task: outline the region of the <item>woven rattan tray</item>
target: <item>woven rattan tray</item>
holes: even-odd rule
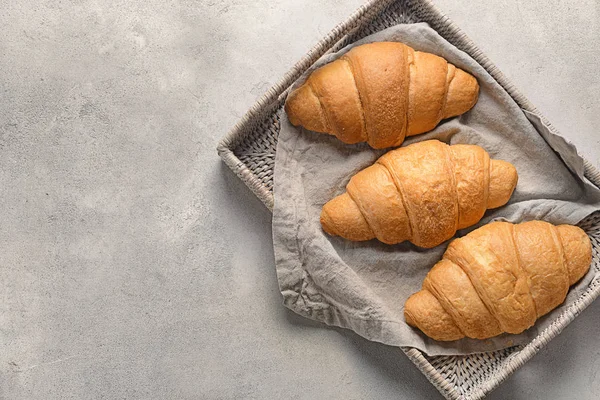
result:
[[[310,52],[253,106],[218,145],[218,152],[224,161],[271,211],[273,206],[272,184],[276,146],[280,127],[278,113],[282,107],[290,85],[311,65],[324,54],[335,51],[363,37],[397,24],[421,22],[426,22],[443,37],[458,48],[466,52],[494,77],[523,109],[541,115],[536,109],[504,76],[465,34],[461,31],[428,0],[372,0],[360,8],[319,42]],[[552,324],[528,344],[495,352],[464,356],[441,356],[431,357],[413,348],[402,348],[405,353],[447,399],[480,399],[496,387],[558,334],[600,294],[600,280],[593,280],[579,299],[552,322]],[[600,213],[596,213],[579,224],[591,237],[593,248],[593,267],[600,271]],[[585,176],[596,185],[600,187],[600,172],[585,160]],[[559,134],[543,116],[544,121],[555,134]]]

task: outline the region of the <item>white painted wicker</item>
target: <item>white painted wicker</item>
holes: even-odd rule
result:
[[[445,16],[428,0],[371,0],[361,7],[344,22],[338,25],[325,37],[272,88],[255,104],[218,145],[218,153],[225,162],[271,211],[273,206],[272,184],[276,146],[280,127],[278,113],[282,106],[290,86],[308,67],[324,54],[337,50],[363,37],[391,26],[403,23],[426,22],[448,41],[467,53],[488,71],[507,91],[522,109],[541,114],[506,78],[460,29]],[[438,390],[448,399],[480,399],[496,387],[558,334],[600,294],[600,280],[594,280],[578,300],[553,321],[551,325],[528,344],[495,352],[464,356],[443,356],[431,357],[413,348],[402,349]],[[579,224],[592,238],[593,250],[593,268],[600,269],[600,213],[596,213]],[[600,173],[586,160],[584,173],[595,185],[600,186]],[[559,134],[547,120],[542,117],[553,132]]]

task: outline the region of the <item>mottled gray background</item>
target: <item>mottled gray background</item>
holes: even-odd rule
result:
[[[314,43],[361,4],[361,0],[227,1],[152,0],[19,1],[0,0],[0,206],[0,395],[4,399],[246,399],[366,399],[439,399],[437,392],[399,350],[366,341],[349,332],[325,328],[296,316],[283,308],[277,286],[271,242],[270,213],[218,159],[215,149],[217,142],[265,90],[277,81]],[[599,4],[596,0],[533,1],[435,0],[439,7],[451,16],[596,167],[600,165],[600,138],[595,127],[600,125]],[[600,387],[600,303],[596,302],[531,361],[489,397],[493,399],[596,398]]]

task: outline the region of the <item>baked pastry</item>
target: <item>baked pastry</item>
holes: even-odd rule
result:
[[[351,178],[346,188],[347,192],[333,199],[324,205],[320,219],[324,231],[331,235],[337,235],[353,241],[363,241],[375,238],[387,244],[393,244],[408,240],[420,247],[432,248],[451,238],[457,230],[473,225],[481,219],[487,209],[499,207],[507,203],[515,188],[518,179],[515,167],[508,162],[490,159],[488,153],[481,147],[474,145],[448,145],[436,140],[428,140],[390,151],[377,160],[373,165],[359,172]]]
[[[537,319],[554,309],[564,301],[570,286],[582,278],[589,269],[591,262],[591,242],[585,232],[576,226],[564,225],[555,226],[544,221],[531,221],[519,224],[504,222],[493,222],[451,242],[443,257],[426,276],[421,290],[410,297],[405,304],[404,313],[407,324],[418,328],[429,337],[441,341],[453,341],[464,337],[483,339],[506,333],[517,334],[532,326]]]
[[[355,47],[340,58],[313,71],[305,83],[289,94],[285,107],[290,122],[294,125],[300,125],[312,131],[331,134],[348,144],[367,142],[372,148],[384,148],[401,145],[405,137],[430,131],[443,119],[462,114],[472,108],[477,101],[479,88],[476,78],[435,55],[417,51],[406,45],[396,42],[376,42]]]

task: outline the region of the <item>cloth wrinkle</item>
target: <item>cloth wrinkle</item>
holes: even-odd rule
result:
[[[274,183],[273,238],[277,277],[285,305],[300,315],[331,325],[350,329],[367,339],[389,345],[414,347],[430,355],[459,355],[492,351],[528,343],[577,300],[593,280],[600,280],[600,272],[594,267],[571,288],[564,303],[535,322],[533,327],[518,335],[503,334],[487,340],[463,339],[453,342],[436,342],[405,323],[403,307],[408,296],[419,290],[427,273],[441,258],[448,241],[432,249],[422,249],[409,244],[387,245],[375,240],[355,243],[327,235],[322,229],[319,216],[325,203],[345,191],[346,184],[355,173],[373,164],[387,150],[375,150],[364,144],[346,145],[334,136],[309,131],[291,124],[283,111],[275,161]],[[436,54],[476,77],[480,86],[479,98],[473,109],[461,116],[445,119],[431,132],[407,137],[402,146],[426,140],[437,139],[449,144],[475,144],[484,148],[492,158],[506,161],[515,165],[520,178],[508,205],[487,211],[477,224],[461,229],[453,238],[460,237],[494,220],[502,220],[515,223],[539,219],[555,224],[575,224],[600,208],[600,190],[584,177],[584,164],[573,145],[554,133],[540,116],[522,109],[487,71],[467,54],[450,44],[425,23],[395,26],[369,36],[317,61],[292,87],[297,87],[316,68],[343,56],[353,46],[376,41],[400,41],[419,51]],[[482,299],[492,316],[497,319],[490,306]]]

